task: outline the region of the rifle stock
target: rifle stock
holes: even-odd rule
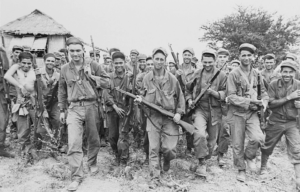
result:
[[[173,118],[175,114],[160,107],[143,99],[141,103],[148,107],[160,113],[165,116],[172,118]],[[194,126],[184,121],[180,120],[178,124],[182,126],[186,131],[192,134],[193,134],[196,129]],[[137,96],[133,94],[120,89],[120,88],[117,87],[116,90],[132,98],[133,99],[135,99]]]

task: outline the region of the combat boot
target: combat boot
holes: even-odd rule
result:
[[[246,178],[246,171],[244,170],[239,170],[237,175],[236,178],[237,180],[241,182],[245,182]]]
[[[262,153],[261,160],[261,162],[260,175],[264,175],[267,174],[267,164],[269,156],[265,154]]]
[[[170,160],[169,160],[165,158],[164,157],[163,167],[163,171],[167,172],[170,168]]]
[[[249,160],[251,159],[246,158],[246,160],[248,167],[251,172],[256,172],[257,170],[256,164],[255,163],[255,159]]]
[[[205,159],[201,158],[200,160],[199,158],[199,164],[195,172],[195,174],[199,176],[206,177],[207,175],[207,167]]]
[[[223,158],[224,154],[223,153],[219,153],[218,156],[218,163],[220,167],[221,167],[225,166],[226,162],[225,164],[224,157]]]
[[[5,157],[12,158],[16,157],[14,155],[10,153],[5,150],[4,146],[0,146],[0,156]]]

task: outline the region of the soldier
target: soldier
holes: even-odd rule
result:
[[[146,59],[146,71],[151,71],[152,70],[154,66],[152,57],[150,56],[149,55]]]
[[[103,67],[104,65],[104,69],[107,73],[111,73],[115,70],[114,69],[112,65],[112,60],[110,56],[106,56],[104,60]]]
[[[72,60],[69,63],[62,66],[60,80],[59,80],[58,103],[60,110],[60,117],[61,123],[65,123],[65,110],[68,109],[68,115],[66,121],[68,128],[68,144],[69,148],[68,153],[68,160],[71,172],[71,177],[72,183],[68,186],[68,190],[73,191],[77,190],[78,187],[83,178],[83,154],[82,147],[83,129],[85,129],[87,138],[88,146],[87,157],[88,155],[88,165],[91,173],[95,175],[98,171],[97,162],[97,157],[100,147],[100,140],[97,128],[97,123],[99,122],[98,107],[97,99],[98,95],[94,83],[103,88],[109,88],[109,77],[101,66],[94,61],[84,57],[84,48],[82,42],[76,38],[70,37],[67,41],[68,50]]]
[[[197,67],[198,61],[198,59],[194,56],[192,59],[192,65],[195,69],[199,68]]]
[[[181,88],[183,92],[186,96],[187,93],[186,90],[186,86],[187,82],[191,81],[193,77],[195,70],[195,69],[192,65],[192,59],[195,54],[193,48],[188,47],[183,50],[183,63],[181,69],[178,69],[176,73],[178,79],[180,78],[179,82],[181,83]],[[193,136],[189,133],[187,131],[186,136],[187,145],[186,154],[191,156],[192,148],[194,148],[193,143]],[[190,121],[190,117],[184,116],[183,119],[184,120],[188,122]]]
[[[197,129],[193,136],[193,143],[195,150],[195,157],[199,160],[199,164],[196,170],[197,175],[206,177],[206,159],[210,158],[217,141],[219,132],[219,124],[221,121],[222,113],[220,100],[225,100],[225,89],[226,75],[222,70],[212,85],[206,92],[197,106],[193,106],[193,100],[197,97],[214,75],[217,70],[216,65],[216,54],[214,50],[203,50],[201,61],[203,65],[203,69],[200,69],[195,72],[193,78],[187,86],[186,91],[186,100],[190,108],[195,108],[195,111],[192,117],[193,124]],[[195,83],[194,87],[190,86]],[[207,139],[206,133],[208,133],[208,137]]]
[[[262,131],[257,113],[258,107],[263,105],[265,110],[269,99],[262,82],[262,100],[257,100],[257,86],[258,82],[257,80],[258,72],[251,67],[254,59],[254,55],[256,48],[253,44],[244,43],[239,48],[239,58],[241,62],[240,66],[229,73],[226,89],[227,93],[227,97],[229,105],[228,118],[233,120],[233,124],[231,128],[233,151],[234,165],[238,168],[237,180],[244,182],[246,178],[246,168],[245,159],[251,171],[256,171],[256,167],[254,162],[258,148],[264,144],[264,136]],[[245,135],[247,133],[249,140],[248,145],[244,151]]]
[[[133,74],[133,63],[136,63],[137,62],[137,58],[139,54],[140,53],[136,50],[134,49],[130,51],[130,62],[126,63],[125,67],[126,71],[131,71]]]
[[[108,121],[109,133],[109,141],[115,155],[114,163],[113,164],[118,166],[119,164],[126,165],[129,157],[129,132],[132,128],[127,124],[123,126],[126,113],[125,111],[128,104],[127,98],[115,90],[113,89],[118,86],[119,88],[127,91],[131,89],[130,87],[131,86],[132,73],[125,70],[125,55],[120,52],[115,52],[112,56],[113,64],[115,69],[114,72],[109,74],[111,79],[111,90],[107,92],[106,96],[107,96],[106,100]],[[131,118],[130,116],[126,118]]]
[[[144,99],[149,102],[155,104],[175,113],[173,121],[157,112],[152,110],[148,111],[147,113],[150,119],[147,119],[147,129],[149,140],[150,169],[153,183],[158,184],[161,172],[160,163],[160,151],[163,156],[163,171],[167,172],[170,167],[170,161],[176,157],[176,146],[178,141],[179,127],[176,123],[178,123],[185,111],[185,103],[182,91],[178,81],[175,76],[174,76],[163,67],[165,65],[168,54],[164,48],[157,48],[153,50],[153,55],[154,69],[148,73],[144,78],[142,87]],[[142,97],[138,97],[136,101],[140,102]]]
[[[100,51],[99,50],[95,50],[96,58],[94,55],[94,50],[92,50],[88,53],[90,54],[90,58],[94,60],[98,63],[99,63],[100,59]]]
[[[273,54],[268,54],[263,58],[264,62],[265,69],[261,71],[261,75],[263,76],[267,86],[268,85],[269,85],[271,81],[277,78],[279,78],[281,77],[278,77],[278,73],[274,72],[274,68],[276,61],[275,59],[275,55]]]
[[[59,53],[63,53],[63,55],[61,55],[62,65],[67,63],[68,61],[68,53],[67,49],[63,48],[59,50]]]
[[[169,69],[170,73],[171,73],[176,76],[176,71],[177,71],[175,66],[176,64],[172,61],[170,61],[169,64]]]
[[[109,54],[112,58],[113,53],[116,52],[120,52],[120,49],[116,48],[112,48],[109,50]]]
[[[15,45],[12,50],[12,54],[10,58],[10,67],[15,64],[18,64],[19,62],[19,56],[23,51],[23,47]],[[11,101],[11,105],[13,106],[16,102],[17,98],[17,92],[15,86],[11,85],[13,86],[9,86],[9,93]],[[17,139],[17,127],[16,122],[12,121],[11,120],[10,130],[11,136],[13,139]]]
[[[30,54],[31,50],[31,47],[27,46],[23,46],[23,52],[29,52]]]
[[[58,104],[58,100],[57,96],[58,92],[58,83],[60,75],[59,73],[54,66],[55,64],[55,56],[53,53],[49,53],[45,55],[44,54],[44,59],[45,67],[43,67],[40,71],[42,79],[42,80],[46,86],[45,90],[43,90],[43,96],[45,100],[45,103],[49,118],[49,120],[52,130],[55,130],[56,136],[60,137],[57,135],[59,127],[60,127],[60,114]]]
[[[5,148],[6,130],[9,118],[8,103],[6,102],[10,102],[5,99],[5,94],[9,94],[4,92],[4,83],[2,73],[1,71],[0,76],[0,156],[5,157],[14,157],[14,155],[6,151]],[[9,65],[10,63],[8,62],[7,55],[4,48],[0,46],[0,53],[1,61],[2,63],[0,64],[2,68],[0,70],[2,70],[3,70],[3,73],[9,69]]]
[[[261,149],[262,154],[261,163],[261,175],[267,175],[267,162],[269,157],[272,153],[276,145],[283,135],[285,135],[287,144],[287,149],[291,162],[294,166],[295,171],[296,175],[296,180],[297,188],[300,188],[300,144],[299,121],[299,117],[300,101],[298,101],[300,97],[300,81],[294,79],[297,68],[295,61],[284,61],[281,65],[281,78],[273,81],[270,84],[268,92],[270,98],[269,103],[269,107],[272,112],[269,118],[268,124],[265,130],[266,137],[265,141],[265,145]]]
[[[240,66],[241,62],[238,60],[232,60],[231,63],[232,70]]]
[[[217,50],[217,66],[215,67],[219,68],[223,66],[224,64],[228,62],[230,53],[229,52],[229,51],[223,48],[221,48]]]
[[[34,141],[30,141],[30,134],[31,122],[35,122],[35,99],[36,91],[34,86],[36,81],[36,76],[35,72],[32,67],[33,63],[33,57],[31,53],[27,52],[22,52],[19,56],[20,65],[13,65],[7,72],[4,77],[7,81],[15,86],[17,91],[17,101],[12,110],[13,116],[13,121],[17,121],[18,139],[19,146],[18,153],[22,153],[22,151],[29,152],[31,148],[31,143]],[[36,133],[40,134],[44,138],[46,135],[46,130],[41,126],[38,125]]]
[[[55,55],[55,68],[60,71],[61,69],[62,61],[61,60],[62,58],[60,53],[56,52],[52,53]]]

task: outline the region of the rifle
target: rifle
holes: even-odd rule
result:
[[[165,116],[170,117],[168,118],[173,118],[175,114],[160,107],[143,99],[142,101],[142,105],[143,104],[151,109],[152,109],[160,113]],[[184,128],[187,131],[192,134],[193,134],[196,129],[194,126],[184,121],[180,120],[178,124]],[[116,87],[115,90],[128,96],[132,98],[132,99],[136,99],[137,97],[137,96],[131,93],[127,92],[123,90],[118,87]]]
[[[9,91],[6,80],[4,78],[4,70],[8,70],[9,66],[9,63],[6,52],[5,51],[2,47],[0,50],[0,68],[2,81],[4,89],[4,92],[5,98],[9,107],[8,106],[9,110],[11,108],[10,105],[11,102],[10,99]],[[2,32],[1,35],[2,37]]]
[[[178,52],[177,54],[177,58],[172,48],[172,44],[169,44],[169,46],[173,59],[175,63],[175,66],[176,70],[180,69],[180,67],[178,57]]]
[[[33,53],[33,67],[35,71],[36,77],[36,82],[35,86],[37,90],[36,102],[35,105],[36,109],[35,112],[35,116],[33,136],[33,143],[34,145],[37,141],[37,127],[39,124],[44,127],[51,139],[57,142],[57,141],[54,137],[54,135],[50,129],[48,119],[43,116],[45,110],[45,106],[44,101],[42,89],[43,89],[43,84],[41,74],[38,69],[38,67],[36,63],[36,57]]]
[[[1,31],[1,37],[2,41],[2,45],[5,49],[5,43],[3,35],[3,31]]]
[[[98,108],[99,122],[102,118],[103,120],[104,128],[108,127],[107,126],[107,121],[106,116],[105,112],[106,113],[104,105],[101,101],[101,100],[98,90],[96,89],[96,85],[88,76],[87,74],[86,76],[87,78],[93,88],[95,93],[97,97]],[[92,35],[91,37],[91,42],[93,50],[95,60],[96,62],[96,53],[93,40]],[[103,111],[102,113],[100,112]]]
[[[200,101],[206,92],[212,85],[212,84],[214,81],[218,76],[223,68],[227,63],[224,63],[222,67],[218,69],[218,70],[214,75],[207,85],[202,89],[200,93],[193,102],[190,110],[188,110],[187,115],[188,116],[190,116],[193,112],[195,107]],[[193,87],[190,89],[194,89],[193,88],[195,84],[196,79],[194,79],[194,80],[191,87]]]
[[[261,129],[264,129],[265,127],[265,123],[264,108],[263,106],[258,106],[258,114],[260,121],[261,125]],[[262,99],[261,94],[261,75],[262,74],[258,73],[257,80],[258,81],[257,88],[257,99],[260,100]]]
[[[129,102],[129,108],[127,114],[126,112],[124,123],[123,122],[122,129],[120,130],[124,130],[126,125],[127,125],[129,121],[131,116],[133,113],[134,102],[133,99],[130,99]],[[137,66],[136,62],[133,62],[133,73],[132,88],[132,93],[135,94],[136,81],[137,71]]]

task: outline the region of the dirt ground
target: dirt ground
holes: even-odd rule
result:
[[[225,158],[228,165],[222,169],[217,165],[216,156],[208,161],[208,176],[206,179],[196,176],[189,170],[192,163],[197,161],[193,158],[184,156],[185,144],[178,145],[178,157],[171,162],[171,168],[169,172],[163,174],[163,185],[152,189],[149,183],[150,179],[148,166],[143,165],[145,156],[141,150],[134,150],[130,149],[131,154],[129,167],[115,167],[111,165],[113,158],[109,147],[101,148],[98,157],[98,164],[101,172],[94,176],[89,175],[86,163],[86,157],[84,162],[85,174],[85,178],[77,192],[125,192],[130,191],[137,192],[156,191],[169,192],[173,191],[206,192],[218,191],[243,192],[282,192],[280,191],[292,192],[296,191],[295,187],[293,166],[289,162],[284,144],[280,143],[273,154],[270,158],[268,168],[270,173],[268,177],[263,179],[257,174],[247,173],[247,180],[244,184],[235,180],[236,169],[233,168],[232,153],[231,148]],[[66,187],[70,182],[68,166],[65,155],[62,155],[59,162],[53,158],[43,159],[33,165],[25,167],[22,159],[18,158],[14,159],[0,158],[0,192],[66,192]],[[257,167],[259,168],[260,162],[258,156],[257,161]],[[13,152],[14,141],[10,148]]]

